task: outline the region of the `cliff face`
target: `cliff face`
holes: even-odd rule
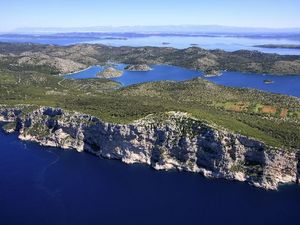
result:
[[[297,150],[289,151],[282,149],[276,149],[266,146],[261,142],[208,125],[183,113],[170,112],[160,116],[149,116],[129,125],[122,125],[105,123],[94,117],[77,113],[66,112],[62,110],[44,107],[21,117],[21,110],[15,109],[0,109],[0,120],[13,122],[19,134],[19,139],[38,142],[42,145],[60,147],[66,149],[73,149],[80,152],[86,151],[105,158],[121,160],[126,163],[141,163],[149,165],[158,170],[166,170],[175,169],[199,173],[212,178],[224,178],[234,180],[245,181],[258,187],[269,189],[276,189],[280,183],[299,183],[300,157]]]

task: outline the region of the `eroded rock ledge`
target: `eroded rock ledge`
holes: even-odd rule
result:
[[[238,134],[231,133],[223,129],[217,128],[212,125],[208,125],[184,113],[178,112],[171,112],[158,116],[150,115],[129,125],[125,125],[106,123],[94,117],[74,112],[69,112],[54,108],[42,107],[32,112],[24,113],[21,109],[1,107],[0,112],[0,121],[10,123],[8,131],[16,130],[19,134],[19,139],[37,142],[41,145],[59,147],[65,149],[73,149],[80,152],[85,151],[90,152],[100,157],[123,160],[126,164],[139,163],[147,164],[158,170],[169,170],[174,169],[200,173],[209,178],[223,178],[232,180],[245,181],[257,187],[268,189],[277,189],[279,184],[294,183],[299,183],[300,163],[299,150],[288,151],[283,149],[278,149],[267,146],[263,143]]]

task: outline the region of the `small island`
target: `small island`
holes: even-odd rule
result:
[[[170,43],[168,42],[162,42],[162,45],[170,45]]]
[[[123,71],[118,70],[113,67],[109,67],[105,69],[97,74],[96,76],[100,78],[105,78],[109,79],[110,78],[114,78],[119,77],[123,75]]]
[[[144,72],[152,70],[151,67],[146,64],[137,64],[133,65],[129,65],[125,67],[125,70],[132,71],[142,71]]]
[[[104,38],[104,40],[129,40],[127,38],[123,37],[108,37]]]
[[[219,70],[213,69],[208,69],[204,71],[204,77],[215,77],[223,75],[221,74],[223,73]]]
[[[263,81],[265,84],[273,84],[275,82],[273,80],[267,79]]]
[[[252,47],[267,48],[276,48],[291,49],[300,49],[300,45],[290,44],[265,44],[261,45],[256,45]]]

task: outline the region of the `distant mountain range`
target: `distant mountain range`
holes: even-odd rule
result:
[[[40,28],[42,27],[20,28],[16,29],[10,33],[35,33],[39,34],[44,33],[55,33],[84,32],[109,32],[122,33],[126,32],[143,33],[172,33],[183,34],[188,33],[188,34],[211,33],[300,33],[300,28],[264,28],[242,27],[221,26],[215,25],[171,25],[167,26],[104,26],[82,27],[50,27]]]

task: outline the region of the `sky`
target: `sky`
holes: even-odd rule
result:
[[[256,27],[285,28],[300,27],[300,0],[1,0],[0,5],[0,32],[11,31],[17,28],[32,27],[78,27],[101,26],[131,26],[140,25],[144,26],[155,25],[182,25],[186,24],[195,25],[219,25],[245,27]]]

